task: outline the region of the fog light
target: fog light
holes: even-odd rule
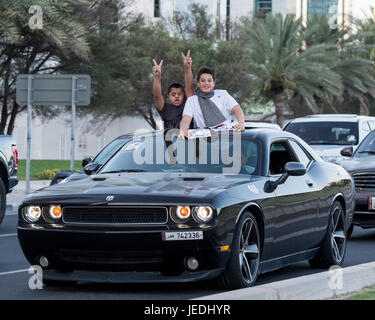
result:
[[[185,258],[185,265],[189,270],[194,271],[198,269],[199,263],[197,259],[193,257],[188,257],[190,258]]]
[[[48,257],[42,256],[41,256],[39,260],[40,267],[41,266],[45,268],[49,266],[49,262],[47,258]]]

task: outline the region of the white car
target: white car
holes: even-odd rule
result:
[[[341,156],[340,151],[347,146],[352,146],[354,151],[362,140],[366,137],[369,132],[375,129],[375,117],[354,115],[352,114],[320,114],[318,115],[312,115],[294,119],[287,124],[283,129],[296,135],[305,140],[325,161],[336,162]]]

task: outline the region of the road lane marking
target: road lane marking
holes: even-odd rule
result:
[[[4,237],[15,236],[18,234],[16,233],[12,233],[14,234],[6,234],[0,235],[0,237]]]
[[[19,270],[4,272],[0,273],[0,276],[5,275],[13,274],[18,273],[27,272],[30,270],[28,269],[22,269],[24,270]]]

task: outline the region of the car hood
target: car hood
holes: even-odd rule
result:
[[[348,172],[369,171],[375,171],[375,155],[371,155],[367,156],[359,157],[354,157],[346,160],[346,159],[339,162],[339,164],[345,168]]]
[[[233,175],[233,176],[218,174],[164,173],[123,173],[119,174],[103,174],[90,176],[84,179],[76,181],[54,185],[38,190],[25,199],[25,202],[41,200],[40,198],[48,202],[76,202],[78,203],[95,201],[101,203],[108,203],[107,196],[113,196],[111,203],[131,202],[136,203],[147,203],[176,201],[176,198],[180,202],[185,200],[187,204],[193,199],[202,201],[211,199],[219,193],[237,185],[244,183],[249,183],[251,176],[247,175]]]

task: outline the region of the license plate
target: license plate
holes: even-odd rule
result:
[[[203,239],[203,231],[192,231],[190,232],[163,232],[162,235],[162,240],[166,241],[181,240],[199,240]]]
[[[375,197],[369,197],[369,210],[375,210]]]

